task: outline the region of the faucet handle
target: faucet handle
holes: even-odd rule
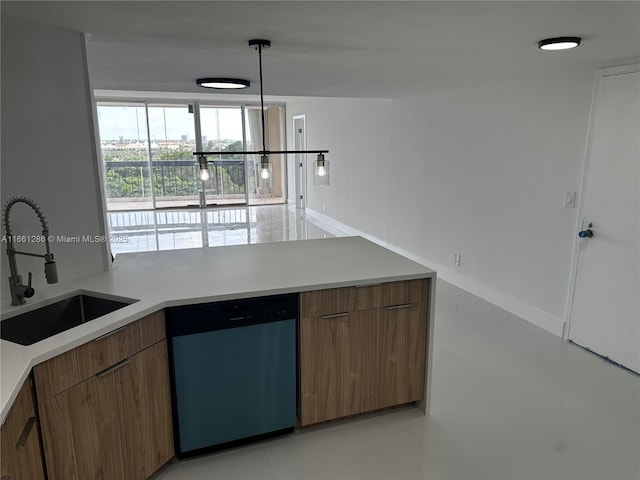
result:
[[[26,298],[30,298],[35,294],[35,290],[32,287],[32,272],[28,272],[28,283],[25,289],[23,296]]]

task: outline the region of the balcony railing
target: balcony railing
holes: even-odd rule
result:
[[[158,201],[183,201],[193,203],[203,189],[203,183],[200,179],[198,165],[194,160],[164,160],[153,162],[151,167],[152,175],[147,161],[104,161],[107,201],[151,201],[152,196]],[[209,164],[210,179],[204,183],[204,191],[211,202],[245,198],[245,166],[243,160],[229,160],[215,161]],[[250,179],[249,185],[255,185],[255,179]],[[153,190],[151,183],[153,177]]]

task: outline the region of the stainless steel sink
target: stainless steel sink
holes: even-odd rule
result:
[[[138,300],[121,298],[116,299],[104,298],[85,294],[81,294],[61,300],[55,303],[3,320],[0,324],[0,335],[2,339],[22,345],[30,345],[77,326],[127,306]]]

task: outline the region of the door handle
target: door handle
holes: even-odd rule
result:
[[[581,238],[592,238],[594,235],[592,229],[591,231],[592,226],[593,226],[591,222],[587,225],[587,228],[579,232],[578,235]]]

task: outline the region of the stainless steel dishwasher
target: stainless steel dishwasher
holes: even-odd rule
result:
[[[166,309],[166,321],[169,346],[175,440],[178,456],[183,457],[264,437],[292,431],[296,422],[296,336],[298,309],[298,294],[281,295],[170,308]]]

